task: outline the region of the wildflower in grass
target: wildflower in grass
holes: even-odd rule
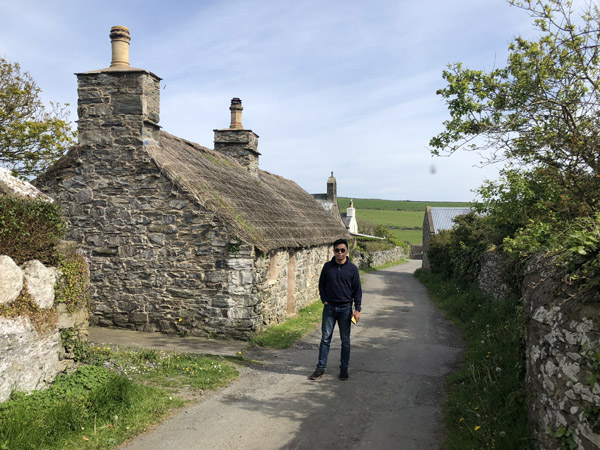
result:
[[[178,322],[182,322],[182,318],[180,318],[179,317]]]
[[[239,350],[238,355],[242,355],[242,352],[240,351]]]
[[[461,417],[459,420],[459,422],[463,422],[465,420],[464,417]]]
[[[480,430],[481,428],[481,426],[477,425],[479,426],[475,426],[474,429],[476,431]]]
[[[110,350],[110,347],[106,347],[106,350]]]

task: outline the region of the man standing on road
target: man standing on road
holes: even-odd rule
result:
[[[333,242],[334,256],[331,261],[325,263],[320,275],[319,284],[320,298],[324,305],[322,316],[322,336],[320,344],[317,368],[309,378],[315,380],[322,378],[325,372],[334,328],[337,321],[342,343],[339,379],[344,380],[348,379],[348,371],[350,355],[350,335],[352,318],[357,322],[360,317],[362,294],[360,278],[358,268],[348,260],[348,242],[344,239],[340,239]],[[354,302],[354,312],[351,310]]]

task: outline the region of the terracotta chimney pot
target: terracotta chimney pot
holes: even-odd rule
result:
[[[237,98],[233,98],[231,101],[230,112],[231,110],[231,120],[230,129],[243,129],[242,122],[242,114],[243,108],[241,99]]]
[[[131,37],[128,28],[123,26],[113,26],[111,29],[110,34],[112,50],[112,56],[111,67],[130,67],[129,56],[129,49]]]

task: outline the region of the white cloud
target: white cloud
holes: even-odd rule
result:
[[[222,2],[214,0],[161,2],[157,0],[110,0],[103,2],[25,0],[21,2],[0,1],[0,55],[17,61],[35,77],[46,99],[76,104],[76,81],[73,73],[103,68],[110,64],[109,30],[112,25],[125,25],[131,29],[131,64],[151,71],[162,77],[161,124],[168,131],[211,148],[214,129],[229,126],[229,99],[240,96],[244,105],[244,125],[260,135],[261,168],[294,180],[310,192],[324,192],[327,176],[334,170],[341,196],[423,200],[468,200],[485,177],[494,177],[498,169],[473,167],[480,159],[473,154],[458,154],[448,158],[431,158],[427,149],[429,139],[441,130],[448,113],[434,91],[444,85],[440,74],[448,63],[462,60],[467,66],[485,69],[504,64],[507,45],[516,34],[532,32],[528,16],[498,0],[372,0],[293,1],[241,0]]]

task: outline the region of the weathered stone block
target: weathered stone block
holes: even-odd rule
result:
[[[40,308],[47,309],[53,306],[55,294],[55,286],[58,276],[58,270],[53,267],[46,267],[39,261],[33,260],[25,263],[22,267],[23,275],[27,285],[27,289],[33,300]]]
[[[234,307],[237,303],[236,301],[229,297],[225,297],[219,296],[215,298],[211,302],[213,307],[222,308],[229,308]]]
[[[129,317],[130,321],[137,324],[138,323],[144,323],[148,322],[148,313],[142,312],[130,312]]]
[[[16,299],[23,288],[23,275],[22,271],[12,259],[9,256],[3,255],[0,258],[0,304],[13,302]]]
[[[59,335],[57,331],[39,335],[28,319],[21,317],[14,319],[0,317],[0,341],[3,345],[0,349],[0,402],[7,400],[13,390],[17,390],[26,392],[46,386],[61,369],[58,358],[59,352]]]
[[[149,241],[157,245],[164,245],[165,239],[165,238],[164,234],[149,234],[148,237]]]

